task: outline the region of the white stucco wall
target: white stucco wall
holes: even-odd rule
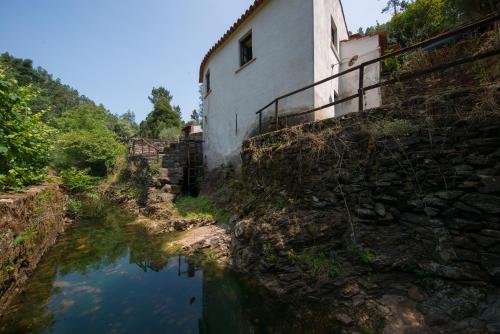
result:
[[[258,118],[255,112],[270,102],[276,97],[311,83],[314,79],[313,3],[319,0],[272,0],[262,7],[237,30],[230,39],[211,56],[204,69],[206,73],[209,69],[211,78],[211,93],[202,101],[206,118],[204,126],[204,154],[206,158],[207,167],[211,169],[219,167],[223,164],[232,163],[239,164],[241,143],[258,129]],[[239,39],[252,29],[254,62],[239,71]],[[315,103],[312,90],[281,102],[280,110],[310,109]],[[236,116],[238,120],[238,128],[236,131]],[[269,114],[265,113],[265,123]],[[267,112],[272,113],[271,107]]]
[[[344,18],[341,5],[340,0],[313,0],[314,4],[314,69],[314,82],[319,81],[340,72],[340,41],[348,39],[348,32]],[[315,87],[314,91],[315,99],[315,107],[319,107],[334,101],[334,91],[339,92],[339,81],[336,79]],[[334,112],[334,107],[315,112],[315,120],[319,120],[336,116]],[[336,25],[338,34],[338,44],[335,48],[332,43],[331,24],[332,17]]]
[[[381,53],[379,35],[375,35],[341,42],[341,53],[343,61],[341,67],[341,71],[345,71],[352,66],[357,66],[364,62],[380,57]],[[343,76],[340,80],[340,98],[347,97],[357,93],[359,88],[359,71],[355,71]],[[380,63],[370,65],[365,68],[365,72],[363,78],[365,87],[379,82],[381,73]],[[382,102],[380,89],[375,89],[366,92],[364,99],[364,109],[379,107]],[[358,98],[344,103],[337,107],[335,115],[340,116],[349,113],[359,111],[359,103]],[[350,60],[357,55],[358,59],[350,65]]]

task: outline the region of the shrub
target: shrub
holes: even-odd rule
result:
[[[230,218],[230,214],[224,211],[217,209],[208,198],[204,196],[194,197],[186,196],[182,196],[175,202],[175,206],[180,215],[186,218],[191,219],[211,219],[215,220],[219,223],[224,224],[228,224]]]
[[[166,140],[176,140],[179,138],[180,134],[180,129],[176,127],[170,127],[166,128],[162,128],[159,132],[159,139]]]
[[[66,169],[74,166],[80,169],[89,169],[92,176],[105,176],[112,171],[118,161],[125,153],[125,148],[111,131],[105,128],[98,128],[91,130],[77,130],[62,134],[57,141],[57,153],[54,160],[57,168]]]
[[[95,186],[96,181],[94,177],[90,176],[88,170],[79,170],[73,167],[68,169],[67,169],[60,172],[60,175],[63,181],[63,187],[67,190],[73,193],[78,193],[87,192],[93,190]]]
[[[12,190],[43,181],[47,174],[47,167],[49,159],[49,154],[52,147],[50,138],[53,134],[54,130],[42,122],[43,113],[33,114],[28,106],[30,101],[35,95],[29,87],[20,87],[15,80],[7,78],[0,67],[0,191]]]

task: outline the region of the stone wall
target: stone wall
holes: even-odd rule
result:
[[[500,289],[500,153],[499,89],[495,86],[483,91],[460,91],[445,96],[415,98],[402,105],[384,108],[278,131],[248,140],[242,149],[243,177],[248,186],[247,218],[235,226],[232,250],[235,266],[241,270],[258,273],[265,284],[278,293],[330,298],[347,307],[347,316],[361,321],[365,312],[384,305],[387,312],[376,312],[388,321],[401,326],[394,331],[410,328],[425,331],[462,333],[461,328],[475,329],[474,333],[500,332]],[[395,315],[406,310],[416,319],[412,326]],[[484,96],[492,97],[485,103]]]
[[[64,212],[66,197],[54,183],[49,185],[33,187],[22,193],[6,194],[0,194],[0,310],[6,306],[10,298],[21,291],[25,282],[33,272],[44,253],[54,244],[58,235],[63,231],[65,219]]]

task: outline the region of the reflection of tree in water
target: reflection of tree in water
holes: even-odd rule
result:
[[[66,232],[57,243],[42,260],[34,274],[30,279],[24,293],[15,297],[10,308],[0,320],[0,333],[44,332],[51,329],[55,322],[54,313],[48,308],[51,298],[60,293],[62,288],[53,285],[58,276],[62,277],[75,272],[83,276],[95,271],[99,271],[106,267],[114,264],[120,259],[128,255],[131,263],[136,264],[145,271],[151,270],[160,271],[166,266],[171,255],[162,251],[165,238],[149,236],[145,228],[137,224],[131,224],[135,219],[122,210],[115,207],[108,207],[100,216],[82,220],[69,227]]]

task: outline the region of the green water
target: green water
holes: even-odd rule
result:
[[[218,269],[213,266],[195,266],[190,259],[167,252],[165,244],[173,240],[175,235],[152,237],[125,212],[115,207],[110,207],[97,217],[85,219],[71,226],[55,245],[44,257],[28,283],[25,292],[17,297],[0,319],[0,333],[232,333],[332,333],[336,329],[320,305],[317,310],[309,306],[284,304],[272,298],[252,280],[230,271]]]

